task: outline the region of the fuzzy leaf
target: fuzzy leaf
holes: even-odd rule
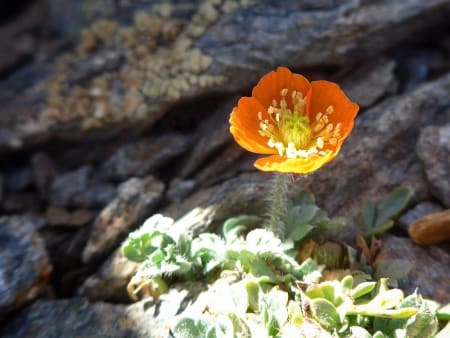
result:
[[[380,235],[386,232],[394,226],[394,221],[390,220],[388,220],[381,224],[381,225],[374,227],[369,231],[364,234],[365,239],[370,238],[373,236]]]
[[[375,222],[376,215],[376,211],[375,204],[372,200],[367,200],[363,207],[362,218],[366,231],[370,231],[373,227]]]
[[[236,217],[226,220],[223,226],[223,235],[227,242],[230,242],[238,238],[241,233],[250,227],[255,227],[260,221],[261,223],[261,218],[256,216],[243,215],[243,216]]]
[[[407,337],[411,338],[432,337],[437,333],[438,328],[439,324],[436,315],[436,305],[429,301],[423,300],[418,312],[414,317],[409,320],[406,327],[406,331]]]
[[[302,191],[298,193],[292,198],[292,204],[295,205],[308,205],[315,204],[314,195],[311,193],[306,191]]]
[[[332,303],[325,299],[320,298],[310,300],[310,305],[311,313],[314,319],[318,321],[320,325],[327,329],[332,329],[337,327],[340,322],[339,315],[336,308]]]
[[[341,281],[341,283],[342,291],[344,295],[348,294],[353,287],[354,283],[354,281],[353,276],[349,275],[346,275]]]
[[[175,337],[180,338],[192,338],[205,337],[208,329],[212,325],[208,321],[204,319],[195,318],[190,318],[186,317],[188,318],[183,318],[178,321],[173,327],[172,331]]]
[[[259,312],[259,302],[260,292],[261,290],[259,284],[253,280],[249,280],[245,282],[245,286],[247,293],[248,301],[250,309],[254,312]]]
[[[374,225],[374,229],[386,223],[390,219],[398,215],[408,203],[412,195],[412,189],[408,187],[400,187],[393,191],[387,198],[380,202],[377,206],[377,214],[376,221]]]
[[[348,337],[351,338],[372,338],[372,336],[368,331],[361,327],[357,326],[351,326],[350,329],[352,336]]]
[[[448,321],[450,320],[450,303],[447,304],[441,307],[437,310],[437,316],[439,320]]]
[[[214,321],[214,323],[208,330],[206,334],[206,338],[232,338],[235,336],[234,333],[234,328],[233,323],[229,317],[224,315],[219,315],[221,316],[216,317]]]
[[[365,282],[358,284],[355,288],[351,290],[350,295],[353,299],[356,299],[367,294],[372,291],[375,287],[376,286],[376,282]]]

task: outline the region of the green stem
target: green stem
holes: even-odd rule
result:
[[[272,183],[272,190],[270,194],[269,203],[270,203],[269,226],[268,225],[269,230],[278,235],[282,236],[284,231],[283,227],[281,223],[281,219],[285,214],[287,210],[288,194],[288,189],[290,182],[290,174],[275,173]]]

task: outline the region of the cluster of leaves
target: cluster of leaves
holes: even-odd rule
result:
[[[361,216],[362,222],[365,229],[364,237],[367,241],[373,236],[381,234],[393,227],[394,223],[393,218],[400,214],[401,211],[406,207],[412,195],[412,190],[408,187],[400,187],[395,190],[384,199],[376,203],[375,201],[369,200],[365,202]]]
[[[291,199],[287,212],[282,221],[284,230],[284,237],[297,242],[301,241],[309,237],[313,237],[325,232],[328,231],[343,227],[345,225],[345,221],[339,218],[331,219],[327,216],[326,212],[319,208],[315,203],[314,197],[311,193],[304,191],[300,192]]]
[[[161,215],[155,215],[145,222],[142,228],[130,234],[122,249],[125,256],[130,260],[141,263],[136,275],[139,279],[149,279],[156,280],[161,287],[161,277],[168,276],[178,276],[188,280],[194,280],[203,275],[209,281],[225,270],[231,270],[257,277],[263,276],[274,284],[308,278],[308,273],[317,271],[316,267],[311,266],[312,261],[306,261],[301,265],[294,259],[295,255],[294,245],[292,241],[282,241],[269,231],[255,227],[261,223],[261,218],[254,216],[243,216],[227,220],[223,227],[223,237],[213,233],[204,233],[195,238],[183,233],[177,233],[171,225],[171,220]]]
[[[259,337],[263,338],[276,337],[356,337],[360,338],[407,337],[415,338],[424,337],[433,337],[438,329],[437,304],[423,299],[417,294],[404,298],[402,290],[396,289],[388,289],[385,279],[375,282],[366,282],[355,285],[352,276],[347,276],[340,281],[330,281],[319,283],[298,283],[297,288],[291,293],[281,290],[278,286],[270,288],[261,278],[257,279],[251,277],[234,283],[219,279],[203,297],[202,301],[209,311],[201,313],[193,313],[188,309],[189,316],[181,317],[173,328],[171,333],[176,337]],[[217,297],[219,291],[221,296]]]
[[[140,229],[130,234],[122,249],[127,258],[140,264],[135,278],[151,282],[154,297],[167,290],[166,277],[176,276],[186,280],[197,280],[202,278],[212,283],[211,287],[197,299],[195,309],[187,309],[172,328],[172,335],[178,338],[201,337],[369,337],[433,337],[438,329],[438,318],[448,320],[449,309],[414,294],[405,298],[400,289],[388,289],[386,277],[400,277],[406,270],[397,268],[405,262],[378,264],[376,271],[368,264],[363,250],[362,260],[364,271],[350,271],[340,280],[323,281],[323,268],[338,269],[342,267],[342,256],[355,256],[350,247],[332,242],[316,243],[308,258],[299,260],[299,242],[304,249],[307,240],[344,224],[340,219],[331,219],[316,205],[311,194],[303,192],[295,197],[283,221],[284,228],[283,241],[275,233],[259,228],[263,221],[257,216],[243,216],[230,219],[224,223],[222,234],[204,233],[196,237],[176,230],[172,219],[157,214],[146,221]],[[410,190],[400,189],[395,191],[384,201],[377,203],[369,202],[364,206],[363,219],[368,235],[372,236],[369,248],[365,239],[366,249],[374,251],[377,243],[373,236],[390,228],[391,219],[406,205]],[[440,332],[440,336],[450,330],[449,325]],[[380,278],[378,282],[370,280],[373,274]]]

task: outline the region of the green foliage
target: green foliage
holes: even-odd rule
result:
[[[223,229],[223,237],[212,233],[204,233],[195,238],[187,235],[174,233],[168,224],[160,221],[162,216],[158,215],[148,220],[145,224],[145,231],[140,229],[130,234],[122,247],[123,254],[129,259],[141,263],[137,276],[149,279],[170,275],[175,275],[190,279],[203,274],[208,278],[220,271],[238,269],[258,277],[267,277],[271,283],[283,283],[290,280],[299,279],[309,274],[311,269],[316,270],[316,266],[308,261],[300,265],[294,258],[293,242],[287,241],[283,242],[271,232],[263,229],[254,229],[245,234],[249,227],[253,227],[261,220],[254,216],[243,216],[231,219],[226,222]]]
[[[408,187],[402,187],[395,190],[383,200],[376,203],[371,200],[368,201],[364,204],[361,216],[362,221],[365,228],[364,238],[369,239],[374,235],[378,235],[387,231],[392,227],[394,223],[392,219],[400,213],[407,205],[412,195],[412,189]]]
[[[344,223],[342,219],[332,219],[328,218],[327,214],[315,204],[314,197],[311,193],[303,191],[294,196],[289,206],[286,214],[282,220],[284,227],[284,237],[294,241],[300,241],[308,237],[317,235],[327,230],[332,230],[344,226]]]
[[[339,280],[321,281],[323,268],[339,269],[350,264],[355,255],[346,245],[329,241],[315,245],[312,256],[300,263],[296,259],[298,247],[308,238],[318,236],[325,231],[342,226],[342,221],[328,218],[325,212],[318,208],[311,194],[303,192],[294,197],[283,220],[283,240],[272,232],[259,228],[263,220],[254,216],[242,216],[229,219],[223,225],[222,234],[204,233],[196,237],[176,231],[172,220],[161,215],[156,215],[147,220],[140,229],[130,234],[121,249],[127,258],[141,264],[136,276],[162,284],[167,276],[174,275],[187,280],[203,278],[212,283],[208,290],[199,296],[200,307],[187,308],[171,328],[172,336],[179,338],[203,337],[208,338],[260,337],[265,338],[311,337],[374,338],[431,337],[437,334],[440,319],[450,318],[448,306],[439,308],[438,304],[422,299],[417,293],[405,298],[400,288],[389,289],[387,278],[400,279],[412,267],[404,260],[382,261],[377,264],[374,276],[377,282],[371,280],[371,276],[357,270]],[[376,203],[370,201],[366,203],[362,216],[368,236],[383,232],[393,224],[392,218],[406,205],[411,193],[410,189],[402,188],[395,191],[383,201]]]

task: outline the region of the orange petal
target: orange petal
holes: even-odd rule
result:
[[[273,98],[278,101],[282,98],[280,93],[282,89],[289,89],[288,100],[288,106],[292,105],[290,93],[294,90],[299,91],[306,97],[310,89],[310,83],[306,78],[298,74],[293,73],[288,69],[284,67],[278,67],[276,71],[273,71],[263,76],[258,83],[253,89],[252,96],[257,98],[262,103],[264,107],[268,108],[272,103]]]
[[[258,113],[261,112],[262,119],[270,119],[265,109],[258,100],[252,97],[243,97],[238,101],[238,106],[234,108],[230,118],[230,131],[237,143],[245,149],[251,152],[262,154],[273,154],[277,152],[274,149],[267,146],[268,138],[260,135],[258,133],[260,121],[258,117]]]
[[[287,173],[291,173],[306,174],[314,171],[318,169],[328,162],[332,160],[337,154],[337,152],[331,152],[326,155],[322,156],[318,155],[313,155],[307,158],[290,159],[276,155],[271,156],[262,158],[257,160],[254,164],[256,168],[262,171],[273,171]]]
[[[358,105],[350,100],[336,83],[320,80],[320,81],[311,81],[311,98],[309,112],[310,120],[314,121],[316,114],[319,112],[325,113],[329,106],[333,106],[333,113],[328,116],[330,122],[335,126],[338,122],[342,123],[341,134],[342,140],[346,138],[353,128],[355,118],[359,109]]]

